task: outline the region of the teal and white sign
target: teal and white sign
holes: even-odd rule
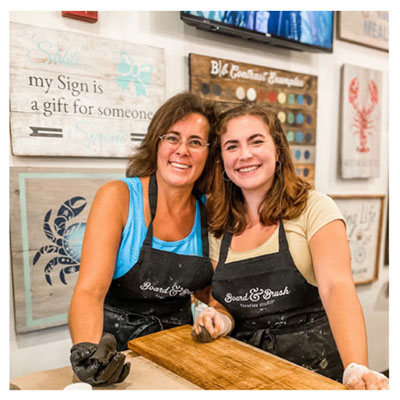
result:
[[[165,100],[165,64],[164,49],[70,32],[55,30],[17,23],[10,23],[10,79],[11,135],[12,151],[13,155],[44,156],[113,157],[126,158],[130,156],[147,131],[148,126],[154,113]]]
[[[12,167],[10,173],[10,207],[11,257],[16,332],[21,333],[66,324],[69,305],[80,267],[82,241],[90,208],[96,192],[103,183],[125,177],[124,170],[106,169],[60,169]]]

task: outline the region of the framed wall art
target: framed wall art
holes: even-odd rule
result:
[[[190,90],[204,98],[218,103],[223,110],[245,102],[250,103],[258,103],[266,105],[277,114],[285,130],[290,147],[297,174],[314,186],[315,178],[315,157],[316,135],[317,101],[317,90],[318,80],[317,76],[282,70],[223,59],[195,54],[189,54]]]
[[[389,51],[389,11],[337,11],[337,35],[338,39],[373,48],[385,51]]]
[[[10,27],[10,121],[12,153],[19,156],[60,156],[128,158],[143,138],[154,113],[165,100],[165,70],[164,49],[66,31],[56,30],[11,22]]]
[[[355,284],[363,284],[372,282],[378,279],[378,275],[382,234],[382,227],[385,197],[384,195],[330,195],[333,199],[341,211],[346,223],[346,227],[351,253],[351,266]]]
[[[88,214],[96,192],[103,183],[124,177],[126,173],[122,170],[110,169],[60,169],[12,167],[10,171],[10,219],[11,241],[11,261],[16,332],[21,333],[66,324],[69,304],[80,266],[81,247]]]
[[[380,171],[381,118],[382,92],[382,72],[346,64],[342,66],[341,93],[340,156],[341,177],[344,179],[365,178],[379,177]]]

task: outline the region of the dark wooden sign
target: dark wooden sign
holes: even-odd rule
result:
[[[268,105],[278,116],[284,127],[291,149],[297,173],[314,186],[317,103],[317,76],[282,70],[196,54],[189,54],[190,89],[204,98],[220,103],[222,108],[226,109],[243,102],[255,102]]]

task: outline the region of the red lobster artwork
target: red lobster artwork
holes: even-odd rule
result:
[[[357,151],[362,153],[371,151],[368,145],[367,135],[372,134],[371,129],[374,128],[371,115],[378,101],[378,88],[375,82],[371,79],[368,84],[369,99],[368,106],[361,105],[358,99],[359,89],[359,82],[357,77],[354,77],[350,83],[349,88],[349,101],[352,105],[356,113],[353,120],[354,124],[353,125],[357,130],[353,133],[359,136],[359,146],[357,147]]]

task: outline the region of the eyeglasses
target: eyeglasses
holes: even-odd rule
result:
[[[182,143],[185,143],[189,150],[195,152],[202,152],[211,144],[209,143],[208,143],[204,140],[200,138],[191,138],[184,142],[177,136],[172,134],[165,134],[158,137],[161,139],[162,143],[163,143],[174,149],[178,148]]]

